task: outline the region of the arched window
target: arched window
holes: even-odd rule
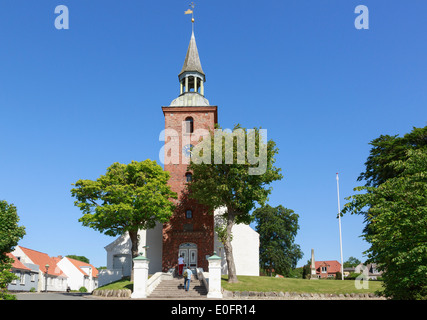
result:
[[[188,117],[185,119],[186,125],[185,124],[186,132],[187,133],[193,133],[194,129],[194,122],[192,117]]]
[[[186,217],[187,219],[191,219],[193,217],[192,214],[192,210],[186,210]]]
[[[185,174],[186,178],[186,182],[191,182],[192,180],[192,174],[188,172],[188,173]]]

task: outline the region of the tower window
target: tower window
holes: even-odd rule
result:
[[[192,210],[186,210],[186,217],[187,219],[191,219],[192,217]]]
[[[185,124],[186,132],[187,133],[193,133],[194,129],[194,122],[192,117],[187,117],[185,120],[186,126]]]
[[[190,173],[186,173],[185,177],[186,175],[186,182],[191,182],[192,180],[192,174]]]

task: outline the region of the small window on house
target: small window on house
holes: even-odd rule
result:
[[[192,210],[186,210],[186,217],[187,219],[191,219],[192,217]]]
[[[190,173],[186,173],[185,177],[186,175],[186,182],[191,182],[192,180],[192,174]]]
[[[193,133],[194,129],[194,122],[192,117],[188,117],[185,119],[185,123],[186,133]]]
[[[327,273],[327,268],[328,267],[324,266],[322,267],[321,268],[321,272],[323,273]]]

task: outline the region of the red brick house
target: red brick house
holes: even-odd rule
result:
[[[334,260],[330,261],[315,261],[315,264],[316,274],[318,278],[336,278],[336,273],[341,271],[341,265],[338,261]]]

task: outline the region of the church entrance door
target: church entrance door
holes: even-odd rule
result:
[[[197,245],[193,243],[184,243],[179,246],[179,256],[183,256],[185,264],[185,266],[189,266],[192,269],[197,268]]]

